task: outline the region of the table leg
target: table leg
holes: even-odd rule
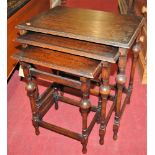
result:
[[[130,97],[132,93],[133,87],[134,77],[136,65],[138,59],[139,53],[141,50],[141,44],[142,43],[138,42],[133,46],[132,50],[133,52],[132,66],[131,67],[130,78],[129,82],[128,93],[129,97]],[[128,105],[130,102],[130,98],[129,98]]]
[[[116,94],[116,100],[115,115],[114,123],[113,128],[113,134],[114,132],[113,139],[115,140],[117,139],[117,135],[120,124],[120,113],[121,103],[122,97],[122,93],[126,80],[125,70],[126,66],[127,56],[127,50],[125,49],[120,48],[119,51],[120,55],[118,64],[119,70],[119,71],[116,78],[117,87]]]
[[[59,95],[58,92],[58,88],[56,87],[54,87],[53,97],[55,106],[55,108],[57,111],[59,107],[58,102]]]
[[[104,143],[104,138],[106,130],[106,121],[105,123],[106,115],[106,109],[107,99],[110,92],[109,80],[110,74],[110,64],[106,62],[103,62],[103,66],[101,75],[102,75],[100,90],[101,97],[102,101],[101,106],[100,121],[100,125],[99,134],[100,138],[99,142],[102,146]]]
[[[98,125],[101,121],[100,119],[101,117],[100,118],[101,115],[101,111],[102,99],[100,94],[99,93],[98,100],[98,105],[97,114],[98,112],[97,120],[96,121]]]
[[[90,109],[91,105],[89,99],[90,84],[90,80],[85,78],[82,78],[80,79],[82,83],[81,90],[83,94],[83,96],[81,100],[80,106],[80,110],[82,117],[82,133],[83,137],[81,142],[83,146],[82,152],[85,154],[87,152],[87,148],[86,148],[88,141],[87,126],[87,119]]]
[[[32,78],[29,72],[29,70],[31,67],[29,64],[22,62],[20,63],[23,69],[25,78],[26,78],[26,84],[27,82],[26,86],[27,94],[29,98],[31,106],[32,114],[32,123],[35,129],[36,136],[37,135],[39,135],[40,134],[38,122],[39,120],[38,112],[38,108],[37,103],[36,103],[39,97],[39,94],[37,84],[34,78]]]

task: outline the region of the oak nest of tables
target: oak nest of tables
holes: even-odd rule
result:
[[[39,126],[74,139],[80,141],[83,147],[81,152],[86,153],[87,151],[87,145],[89,136],[93,128],[96,123],[100,124],[99,131],[99,142],[102,146],[104,143],[104,137],[106,133],[106,128],[113,112],[115,113],[113,129],[113,139],[117,140],[118,130],[120,126],[120,121],[126,105],[130,103],[130,98],[132,93],[135,69],[138,56],[141,49],[141,43],[139,40],[139,33],[143,24],[143,19],[140,17],[123,15],[119,15],[107,12],[84,9],[63,7],[59,6],[41,14],[32,19],[20,24],[15,27],[19,29],[20,36],[17,38],[17,42],[21,43],[21,47],[17,47],[17,52],[12,57],[18,60],[23,70],[26,83],[26,90],[29,98],[32,111],[32,122],[37,136],[40,133]],[[59,108],[58,101],[60,101],[80,108],[79,109],[82,117],[82,133],[77,133],[44,121],[43,117],[54,104],[56,110]],[[126,77],[125,73],[128,49],[132,48],[133,54],[130,77]],[[110,84],[109,79],[111,75],[110,70],[113,63],[117,65],[116,73],[117,71],[116,82],[114,85]],[[40,94],[38,87],[38,79],[49,82],[49,86],[44,93]],[[80,96],[81,100],[79,101],[65,96],[64,92]],[[98,97],[98,101],[97,105],[94,105],[89,98],[90,95],[94,95]],[[90,112],[94,112],[94,117],[88,126],[87,118]],[[112,103],[109,111],[106,111],[107,101],[111,101]],[[122,93],[127,94],[123,103],[122,101]],[[127,78],[129,78],[129,85],[125,86]],[[111,90],[114,90],[115,94],[111,95]],[[74,94],[72,90],[76,90]],[[97,87],[100,89],[95,89]]]

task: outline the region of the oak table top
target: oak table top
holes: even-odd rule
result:
[[[73,39],[69,38],[46,34],[34,32],[29,32],[24,35],[18,37],[17,40],[19,42],[23,44],[26,44],[39,47],[46,48],[53,50],[59,51],[75,55],[83,56],[85,57],[94,59],[98,60],[107,61],[115,64],[119,56],[119,53],[118,48],[101,44],[94,43],[90,42]]]
[[[72,74],[89,78],[95,78],[96,74],[98,74],[98,71],[101,67],[101,61],[87,58],[70,54],[60,52],[42,48],[38,47],[30,46],[24,49],[19,47],[18,48],[19,51],[13,55],[13,59],[14,58],[18,60],[26,62],[31,64],[31,63],[36,65],[43,66],[49,68],[50,66],[50,68],[66,72]]]
[[[17,28],[32,31],[44,33],[49,34],[76,39],[103,44],[118,47],[126,48],[130,48],[142,26],[144,21],[142,17],[124,15],[120,15],[108,12],[92,10],[87,9],[71,8],[58,6],[57,8],[51,9],[44,13],[24,23],[18,25]]]

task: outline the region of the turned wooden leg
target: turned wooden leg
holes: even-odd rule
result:
[[[29,70],[31,67],[29,64],[22,62],[20,63],[23,69],[24,75],[26,79],[26,84],[27,82],[26,86],[27,94],[29,98],[31,106],[32,114],[32,123],[35,129],[36,136],[37,135],[39,135],[40,134],[38,122],[39,120],[38,110],[37,101],[39,97],[38,89],[37,84],[34,78],[32,78],[29,72]]]
[[[99,93],[98,102],[98,107],[97,111],[98,113],[97,120],[96,121],[98,125],[101,121],[100,119],[101,117],[101,111],[102,99],[100,94]]]
[[[121,105],[122,95],[122,91],[124,87],[126,80],[125,72],[127,57],[127,50],[125,49],[120,48],[119,51],[120,55],[118,64],[119,70],[118,74],[116,78],[117,89],[116,92],[116,101],[115,112],[115,116],[113,128],[113,139],[116,140],[117,140],[117,135],[120,124],[120,111]]]
[[[53,97],[55,105],[55,109],[58,110],[59,106],[58,105],[58,96],[59,98],[58,90],[59,89],[55,88],[54,89]]]
[[[88,141],[87,126],[87,118],[90,111],[91,103],[90,105],[89,96],[90,84],[90,80],[85,78],[81,78],[82,86],[81,85],[81,90],[83,94],[83,96],[80,103],[80,110],[82,118],[82,133],[83,137],[81,141],[81,142],[83,146],[82,152],[85,154],[87,151],[87,147],[86,149]]]
[[[134,77],[136,65],[138,59],[139,53],[141,50],[141,44],[142,43],[138,42],[133,46],[132,50],[133,52],[132,64],[131,68],[130,77],[128,91],[128,95],[131,96],[133,88]],[[130,102],[130,97],[129,100],[128,105]]]
[[[37,112],[38,110],[36,102],[37,87],[37,86],[34,81],[29,80],[27,83],[26,88],[28,97],[29,97],[31,105],[32,113],[32,123],[35,128],[35,131],[36,135],[39,135],[40,131],[39,133],[39,124],[38,126],[39,117]]]
[[[106,109],[107,99],[110,92],[109,80],[110,72],[110,64],[106,62],[103,62],[102,75],[100,90],[101,97],[102,101],[101,106],[100,121],[100,125],[99,134],[100,138],[99,142],[102,146],[104,143],[104,138],[106,130],[106,121],[105,123],[106,117]]]

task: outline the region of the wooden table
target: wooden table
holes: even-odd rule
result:
[[[100,82],[101,83],[100,87],[99,92],[95,92],[99,98],[100,120],[100,128],[99,132],[100,138],[100,144],[104,144],[104,137],[107,123],[111,114],[106,115],[106,105],[110,95],[110,89],[114,89],[116,92],[116,94],[112,100],[115,102],[114,106],[111,111],[115,111],[115,116],[113,128],[114,135],[113,136],[114,140],[116,140],[118,131],[120,124],[120,119],[122,115],[125,108],[126,104],[130,102],[130,97],[132,92],[135,68],[138,56],[141,49],[141,45],[138,39],[138,35],[141,28],[143,24],[143,20],[141,17],[118,15],[111,13],[100,11],[88,10],[84,9],[61,7],[57,7],[53,9],[19,25],[17,27],[20,31],[21,36],[16,40],[22,43],[25,47],[28,45],[37,46],[40,48],[46,48],[84,57],[98,60],[102,61],[101,77]],[[112,86],[109,84],[110,70],[110,63],[115,63],[118,59],[118,70],[116,78],[116,85]],[[125,73],[127,57],[127,50],[132,47],[133,52],[133,56],[130,77],[126,77]],[[126,98],[122,104],[122,93],[126,93]],[[128,87],[125,87],[126,79],[130,78]],[[120,52],[117,55],[117,49]]]
[[[83,9],[78,9],[63,7],[57,7],[55,8],[50,10],[42,15],[35,18],[17,26],[17,28],[22,29],[39,32],[49,34],[66,37],[82,40],[98,43],[125,48],[130,48],[142,26],[143,22],[142,18],[133,16],[118,15],[111,13],[100,11],[89,10]]]

